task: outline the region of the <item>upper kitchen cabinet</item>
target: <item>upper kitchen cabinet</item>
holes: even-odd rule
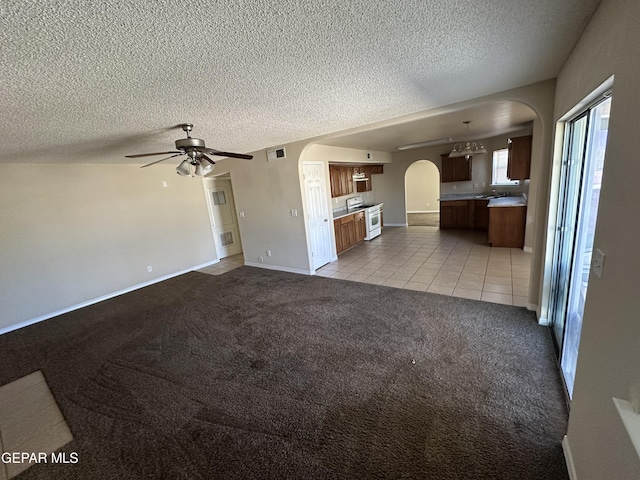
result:
[[[383,165],[347,165],[329,164],[331,191],[332,198],[353,194],[355,192],[366,192],[372,190],[372,185],[371,176],[374,174],[379,174],[383,173]],[[353,179],[354,174],[359,175],[364,175],[365,180],[355,182]]]
[[[337,197],[352,194],[354,190],[353,185],[353,167],[333,165],[329,165],[331,190],[331,197]]]
[[[467,160],[465,157],[457,157],[449,158],[449,154],[441,154],[441,162],[442,166],[441,173],[441,182],[447,182],[470,181],[472,178],[472,159],[471,155]]]
[[[531,150],[532,142],[532,135],[510,138],[508,142],[508,158],[507,177],[512,180],[524,180],[530,178]]]

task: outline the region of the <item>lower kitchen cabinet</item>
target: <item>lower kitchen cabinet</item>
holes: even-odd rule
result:
[[[489,210],[488,206],[489,200],[474,200],[474,228],[478,230],[488,230],[489,220]]]
[[[522,248],[524,244],[526,213],[526,206],[514,206],[512,207],[493,207],[489,208],[489,218],[488,241],[492,247],[499,247]]]
[[[472,229],[487,230],[489,222],[489,211],[488,206],[489,200],[452,200],[440,202],[440,229],[452,228],[463,229]]]
[[[444,229],[451,228],[469,228],[470,210],[470,201],[466,200],[457,200],[453,201],[441,201],[440,206],[440,228]]]
[[[339,254],[360,243],[363,241],[366,235],[366,228],[364,212],[357,212],[357,213],[334,220],[334,227],[336,243],[336,252]]]
[[[345,250],[343,246],[344,244],[342,237],[342,233],[340,219],[336,219],[335,221],[334,219],[334,229],[336,246],[336,250],[338,254],[343,251]]]

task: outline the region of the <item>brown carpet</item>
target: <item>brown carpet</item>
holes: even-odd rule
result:
[[[440,213],[407,213],[407,221],[409,226],[433,226],[438,227],[440,224]]]
[[[521,308],[332,279],[243,267],[222,275],[214,276],[194,272],[0,336],[0,385],[41,368],[75,438],[62,450],[78,453],[78,464],[38,464],[25,471],[20,479],[399,479],[482,479],[553,480],[568,479],[560,443],[566,428],[567,414],[548,329],[537,325],[533,314]]]

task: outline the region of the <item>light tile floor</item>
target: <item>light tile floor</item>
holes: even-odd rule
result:
[[[219,275],[225,273],[238,267],[244,265],[244,261],[243,254],[242,253],[224,258],[219,261],[220,262],[202,269],[198,270],[200,272],[215,275]]]
[[[421,291],[511,305],[527,306],[528,298],[531,255],[521,249],[505,248],[493,248],[487,245],[486,232],[454,230],[441,230],[436,227],[410,226],[406,227],[385,227],[382,235],[371,241],[366,241],[339,256],[338,260],[320,268],[315,274],[322,276]]]
[[[382,235],[371,241],[366,241],[344,253],[337,260],[318,269],[316,274],[320,276],[441,294],[509,305],[527,306],[528,298],[531,255],[521,249],[488,247],[486,232],[455,230],[441,230],[437,227],[423,226],[404,227],[385,227]],[[244,257],[240,254],[222,259],[219,263],[199,271],[216,275],[224,273],[244,264]]]
[[[50,454],[67,444],[73,437],[50,391],[41,371],[37,371],[15,381],[0,387],[0,455],[4,453],[11,454],[18,452],[36,453],[36,457],[44,455],[51,461]],[[0,480],[11,479],[35,463],[27,461],[13,461],[11,456],[8,462],[3,454],[0,464]]]

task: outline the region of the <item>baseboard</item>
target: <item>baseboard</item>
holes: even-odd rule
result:
[[[415,211],[411,210],[413,211],[408,211],[405,213],[414,213],[418,214],[425,213],[438,213],[441,211],[437,210],[423,210]]]
[[[192,271],[201,269],[220,262],[219,258],[215,260],[198,265],[191,268],[176,272],[145,282],[114,292],[98,297],[52,312],[15,324],[6,327],[0,328],[0,335],[31,325],[35,324],[66,313],[95,304],[100,302],[138,289],[143,288]]]
[[[524,252],[528,253],[532,253],[532,247],[524,246],[523,249]]]
[[[294,273],[306,275],[312,275],[314,271],[310,270],[306,270],[294,268],[263,264],[261,263],[247,262],[245,261],[244,265],[249,266],[273,270],[282,271],[290,273]]]
[[[526,308],[530,311],[537,311],[537,304],[527,303]]]
[[[564,454],[566,464],[570,480],[578,480],[572,456],[568,437],[565,435],[562,441],[562,446]]]
[[[409,225],[406,223],[386,223],[385,222],[384,227],[406,227]]]

